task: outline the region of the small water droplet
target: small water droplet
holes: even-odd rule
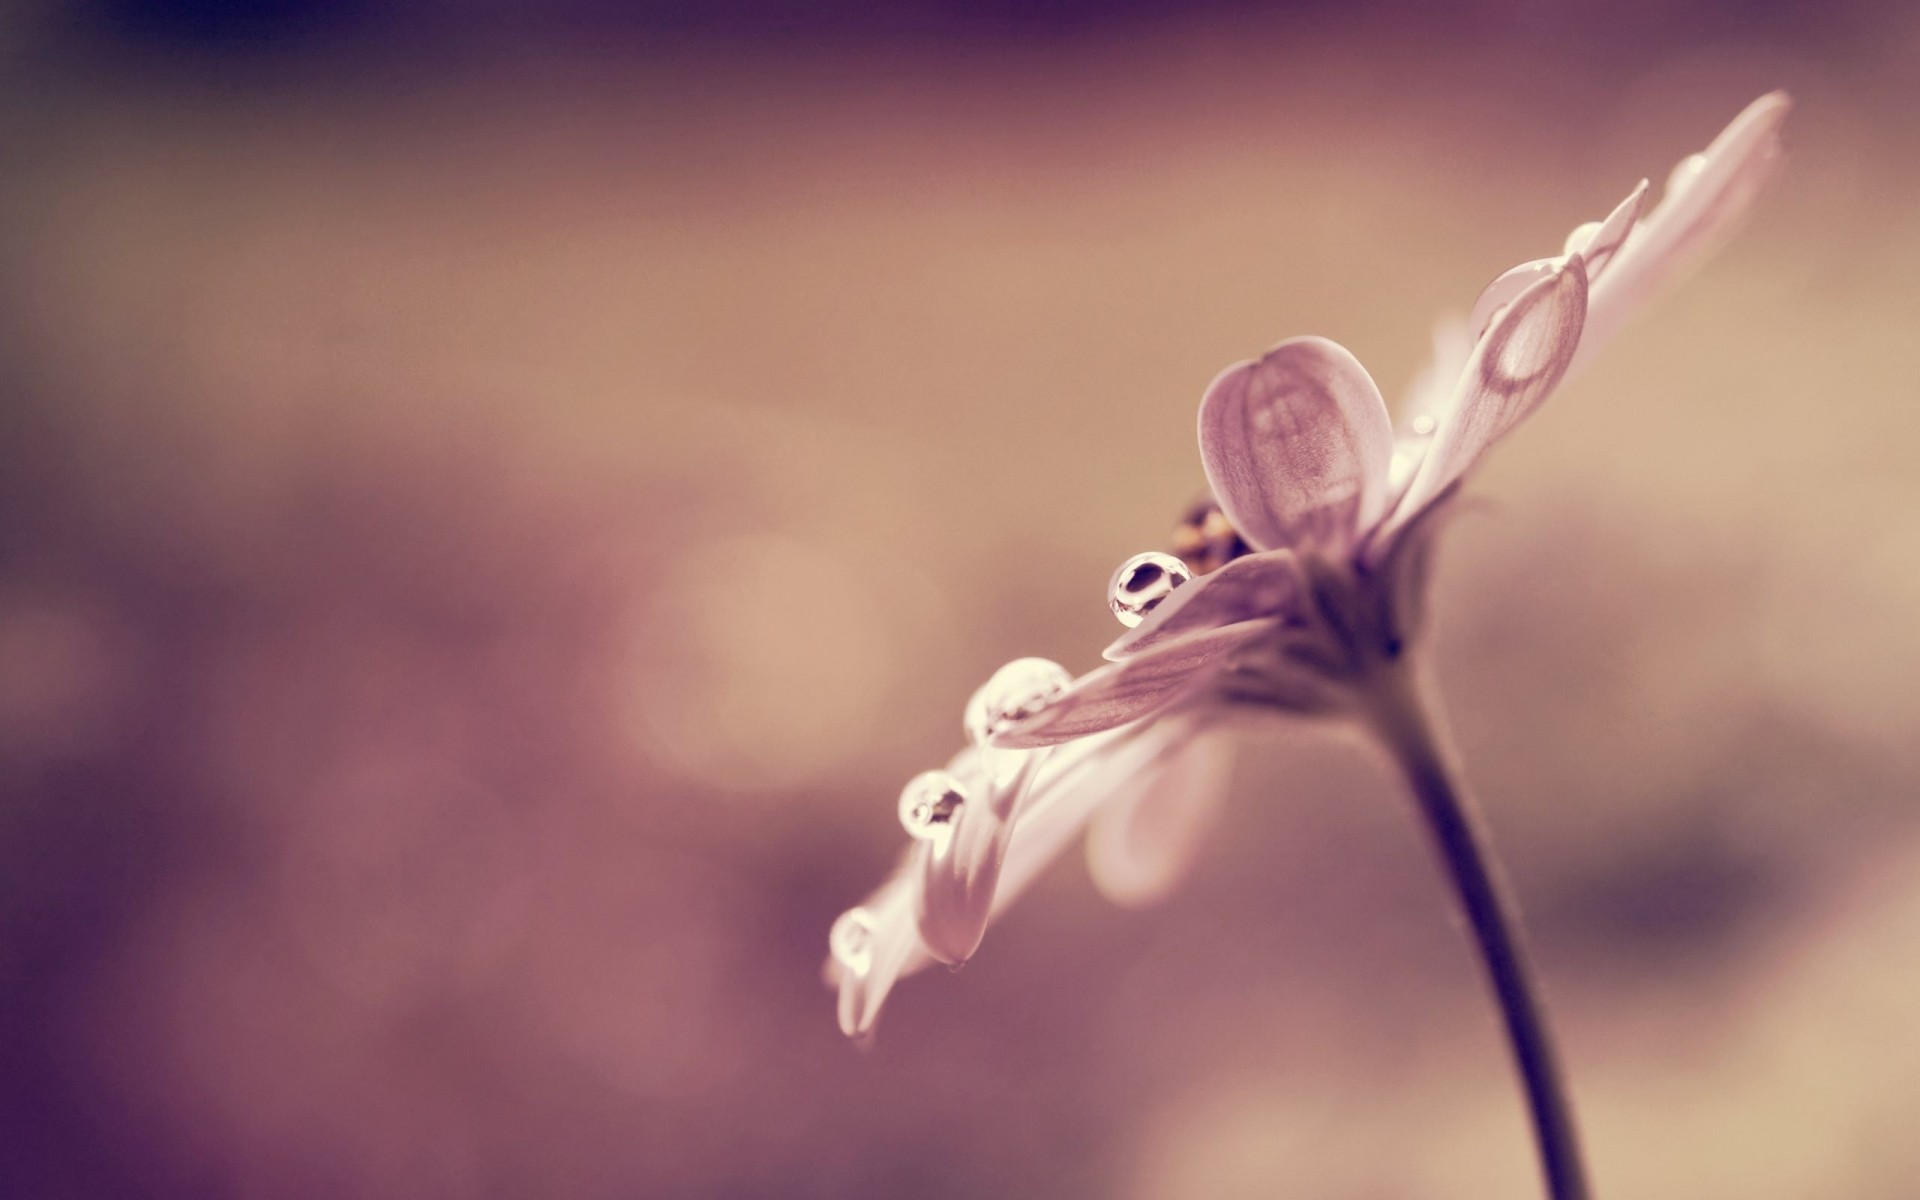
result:
[[[910,836],[918,840],[931,840],[949,829],[968,798],[966,790],[958,778],[945,770],[931,770],[914,777],[900,793],[898,812],[901,822]]]
[[[1421,437],[1431,436],[1437,428],[1436,418],[1432,414],[1422,413],[1414,417],[1410,423],[1410,428],[1413,433]]]
[[[1665,194],[1670,196],[1687,187],[1706,167],[1706,155],[1696,153],[1682,160],[1674,167],[1667,180]]]
[[[1405,447],[1394,450],[1390,460],[1388,481],[1390,490],[1398,492],[1410,484],[1422,460],[1422,455]]]
[[[965,724],[968,735],[976,745],[986,745],[990,738],[1006,727],[1032,716],[1073,681],[1071,674],[1058,664],[1041,658],[1022,658],[1004,665],[973,696],[967,706]]]
[[[1598,221],[1589,221],[1575,228],[1569,235],[1564,244],[1563,253],[1569,255],[1577,253],[1583,254],[1590,248],[1601,229],[1603,223]]]
[[[829,936],[830,950],[834,959],[857,976],[864,976],[872,969],[875,922],[871,913],[865,907],[856,907],[843,913],[834,923]]]
[[[1192,572],[1182,560],[1169,554],[1149,551],[1130,557],[1116,571],[1109,585],[1109,606],[1124,626],[1135,627],[1177,588],[1192,580]]]

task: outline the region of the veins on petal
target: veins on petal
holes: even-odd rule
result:
[[[1347,350],[1324,338],[1305,337],[1283,342],[1260,358],[1231,366],[1211,383],[1201,403],[1199,427],[1202,460],[1214,494],[1232,523],[1257,549],[1351,546],[1357,531],[1384,507],[1387,468],[1393,435],[1383,401],[1371,378]]]

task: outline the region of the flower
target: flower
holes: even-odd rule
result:
[[[902,796],[902,820],[916,840],[893,878],[834,925],[827,976],[840,992],[840,1025],[850,1036],[869,1032],[894,981],[933,960],[959,965],[973,955],[988,922],[1090,820],[1089,855],[1101,890],[1125,902],[1153,900],[1177,882],[1220,798],[1225,720],[1246,707],[1323,714],[1358,712],[1419,636],[1432,537],[1465,475],[1659,288],[1732,232],[1775,167],[1788,96],[1774,92],[1753,102],[1706,149],[1676,166],[1660,203],[1642,216],[1649,187],[1644,179],[1603,219],[1575,228],[1559,255],[1522,264],[1500,275],[1480,295],[1464,324],[1445,325],[1396,431],[1378,387],[1350,352],[1323,337],[1297,337],[1223,371],[1206,390],[1198,412],[1201,457],[1220,515],[1193,544],[1203,576],[1169,555],[1140,554],[1116,571],[1108,600],[1129,630],[1104,651],[1110,663],[1076,680],[1055,664],[1027,658],[1007,665],[972,698],[966,723],[972,744],[942,772],[919,776]]]

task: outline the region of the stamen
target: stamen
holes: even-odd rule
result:
[[[1252,552],[1252,548],[1239,534],[1216,502],[1209,498],[1200,501],[1190,508],[1181,523],[1175,528],[1171,541],[1171,551],[1185,563],[1193,575],[1206,575],[1238,557]]]

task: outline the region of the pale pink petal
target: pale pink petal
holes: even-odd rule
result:
[[[1457,493],[1457,488],[1444,492],[1381,544],[1366,547],[1365,560],[1385,587],[1388,600],[1386,637],[1403,646],[1413,644],[1424,624],[1429,590],[1429,579],[1438,533],[1455,507],[1448,500]]]
[[[1323,338],[1304,337],[1281,343],[1261,358],[1233,365],[1213,381],[1202,400],[1199,418],[1200,449],[1206,473],[1223,511],[1248,542],[1259,549],[1321,547],[1335,550],[1351,544],[1357,530],[1384,510],[1387,462],[1392,448],[1392,428],[1380,393],[1361,365],[1342,347]]]
[[[1428,440],[1437,426],[1437,420],[1451,396],[1476,339],[1465,321],[1456,314],[1451,314],[1436,321],[1430,336],[1431,352],[1427,362],[1409,385],[1403,406],[1401,420],[1396,429],[1396,451],[1406,435]]]
[[[1483,289],[1471,311],[1467,322],[1470,344],[1477,345],[1499,315],[1523,293],[1543,280],[1554,277],[1565,262],[1565,255],[1530,261],[1511,268],[1497,277]],[[1450,391],[1445,401],[1450,404],[1458,396]]]
[[[1412,481],[1453,404],[1459,399],[1458,387],[1468,356],[1497,317],[1528,288],[1554,274],[1565,259],[1547,258],[1521,264],[1501,274],[1480,293],[1465,322],[1443,321],[1435,327],[1433,356],[1412,385],[1396,434],[1389,472],[1390,508],[1397,506]],[[1605,219],[1578,227],[1567,239],[1566,254],[1581,254],[1591,288],[1596,272],[1605,269],[1625,243],[1644,204],[1648,183],[1643,180]]]
[[[1150,612],[1146,619],[1111,644],[1103,653],[1108,660],[1119,661],[1178,638],[1260,617],[1290,615],[1300,592],[1299,571],[1292,551],[1283,550],[1254,553],[1231,561],[1215,571],[1182,585]]]
[[[1040,754],[986,750],[975,759],[981,767],[969,781],[972,797],[961,807],[953,827],[931,842],[922,859],[921,887],[916,914],[920,938],[933,958],[953,966],[965,962],[975,953],[987,926],[1018,810],[1034,778]],[[1009,777],[997,778],[1000,760],[1014,760]]]
[[[1396,424],[1394,446],[1388,469],[1388,511],[1389,515],[1411,483],[1439,425],[1473,347],[1466,320],[1456,315],[1436,321],[1431,337],[1432,349],[1430,358],[1410,384],[1400,421]]]
[[[1178,716],[1092,736],[1057,747],[1051,753],[1017,823],[1016,834],[1006,859],[994,907],[996,918],[1054,860],[1086,824],[1090,816],[1123,795],[1135,780],[1151,776],[1193,737],[1199,723],[1192,716]]]
[[[1606,271],[1594,280],[1587,331],[1579,358],[1582,362],[1631,318],[1636,309],[1662,287],[1718,247],[1740,225],[1755,198],[1775,172],[1781,155],[1779,134],[1792,103],[1785,92],[1776,92],[1760,97],[1737,116],[1703,153],[1683,161],[1675,170],[1663,198],[1625,242]]]
[[[1258,640],[1272,636],[1286,623],[1276,618],[1245,622],[1171,641],[1083,676],[1035,715],[1002,731],[993,740],[1001,748],[1028,748],[1056,744],[1127,724],[1158,712],[1204,686],[1233,653]]]
[[[1650,185],[1644,178],[1604,221],[1581,226],[1570,235],[1564,248],[1566,254],[1581,254],[1588,275],[1590,292],[1596,287],[1635,228]]]
[[[884,1002],[897,980],[930,962],[918,935],[914,909],[918,887],[919,861],[928,849],[922,844],[912,850],[907,863],[858,909],[869,925],[868,945],[865,953],[849,961],[836,954],[828,959],[826,970],[830,982],[838,989],[837,1012],[840,1029],[847,1037],[864,1037],[872,1032]]]
[[[1231,772],[1231,745],[1222,733],[1201,731],[1183,741],[1145,769],[1134,773],[1094,816],[1088,832],[1087,849],[1091,877],[1099,890],[1116,903],[1133,908],[1159,902],[1186,878],[1221,810]]]
[[[1528,287],[1502,312],[1471,354],[1455,397],[1413,481],[1369,554],[1380,552],[1395,530],[1405,525],[1458,480],[1498,440],[1536,408],[1562,379],[1579,343],[1585,311],[1586,281],[1580,257],[1567,257],[1560,269]]]
[[[1015,811],[1013,835],[1008,838],[991,904],[991,916],[998,917],[1079,832],[1095,809],[1192,734],[1193,721],[1177,718],[1089,737],[1054,749],[1040,761],[1029,793]],[[829,956],[823,974],[838,993],[837,1009],[841,1029],[849,1038],[870,1036],[894,983],[936,961],[920,939],[918,908],[932,845],[916,842],[894,875],[858,908],[870,929],[867,953],[850,963],[837,954]],[[950,770],[970,781],[982,770],[981,753],[969,747],[954,758]]]

